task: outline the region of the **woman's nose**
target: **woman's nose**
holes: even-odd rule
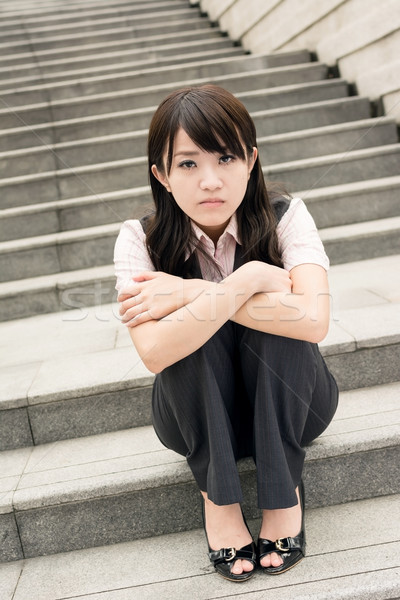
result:
[[[222,181],[215,170],[210,169],[203,173],[200,182],[200,188],[203,190],[213,190],[218,189],[222,187]]]

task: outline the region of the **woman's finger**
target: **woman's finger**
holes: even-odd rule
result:
[[[134,318],[139,314],[145,310],[145,309],[142,303],[140,303],[135,305],[128,308],[122,316],[122,322],[125,323],[133,318]]]
[[[117,297],[117,301],[120,303],[124,302],[126,300],[131,297],[131,294],[123,293],[121,291]]]
[[[140,293],[141,290],[140,283],[135,283],[133,282],[122,289],[121,289],[118,295],[117,299],[120,303],[121,302]]]
[[[119,312],[120,316],[123,316],[130,308],[136,304],[136,302],[132,302],[132,301],[133,300],[129,299],[120,304],[119,308]]]
[[[134,282],[145,282],[143,281],[154,279],[161,276],[166,275],[162,272],[152,271],[145,271],[132,278]]]
[[[127,311],[133,307],[134,307],[141,303],[141,299],[139,294],[137,295],[129,298],[120,304],[119,311],[120,316],[123,316]]]
[[[144,311],[136,315],[134,318],[124,324],[128,327],[134,327],[145,322],[153,320],[150,314],[150,310],[144,310]]]

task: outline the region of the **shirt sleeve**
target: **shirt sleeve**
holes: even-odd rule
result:
[[[289,271],[297,265],[309,263],[316,264],[322,266],[325,270],[329,270],[329,261],[318,233],[314,220],[303,201],[299,198],[293,198],[287,211],[278,224],[277,228],[278,242],[284,267]]]
[[[122,226],[115,244],[114,253],[115,274],[117,279],[115,288],[120,291],[132,282],[132,277],[144,271],[156,271],[147,250],[145,234],[139,220],[127,220]]]

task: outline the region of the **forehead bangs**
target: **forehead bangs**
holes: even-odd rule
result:
[[[230,94],[223,90],[228,98],[220,98],[219,89],[212,86],[206,86],[202,88],[191,89],[181,96],[180,102],[176,104],[173,117],[170,121],[170,129],[168,137],[167,165],[167,172],[171,169],[174,142],[178,129],[182,128],[197,146],[207,152],[214,152],[222,154],[229,152],[241,159],[246,160],[245,146],[248,153],[250,153],[255,142],[255,131],[253,143],[253,131],[254,126],[248,115],[248,123],[243,123],[246,118],[247,109],[238,110],[242,105]]]

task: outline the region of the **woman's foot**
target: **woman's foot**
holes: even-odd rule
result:
[[[204,499],[204,504],[206,531],[209,545],[211,549],[216,550],[223,548],[234,548],[238,550],[252,543],[253,541],[249,530],[244,522],[240,504],[235,504],[220,506],[213,503],[207,496],[206,492],[201,492]],[[250,561],[237,559],[233,564],[230,571],[233,575],[237,575],[250,572],[254,570],[254,566]]]
[[[259,536],[262,539],[274,541],[281,538],[294,537],[298,535],[301,529],[302,519],[302,512],[299,497],[299,489],[295,488],[298,500],[298,505],[285,509],[267,510],[263,510],[262,524]],[[283,563],[283,559],[277,552],[271,552],[260,559],[260,565],[263,567],[280,567]]]

